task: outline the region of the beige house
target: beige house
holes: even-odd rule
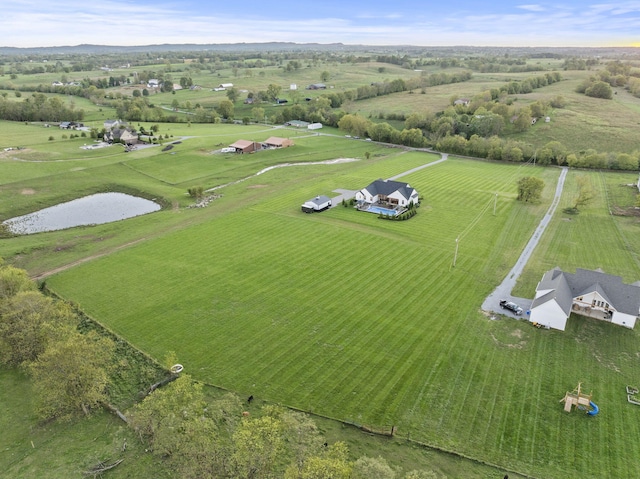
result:
[[[119,142],[128,145],[138,144],[138,135],[129,129],[117,129],[117,128],[109,131],[104,134],[104,141],[110,143]]]

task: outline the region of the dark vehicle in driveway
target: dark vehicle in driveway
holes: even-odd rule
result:
[[[522,315],[523,309],[516,304],[512,302],[505,300],[500,300],[500,304],[501,308],[511,310],[514,314],[518,315]]]

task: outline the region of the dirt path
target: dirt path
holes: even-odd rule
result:
[[[75,261],[48,271],[43,272],[33,276],[30,278],[36,281],[41,280],[53,275],[89,261],[105,256],[147,240],[147,238],[145,237],[110,249],[101,253],[98,253]]]

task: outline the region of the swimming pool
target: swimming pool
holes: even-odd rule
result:
[[[391,209],[390,209],[378,206],[371,206],[365,211],[377,214],[383,214],[391,216],[394,216],[398,214],[397,210]]]

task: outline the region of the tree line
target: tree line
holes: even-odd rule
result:
[[[9,100],[7,92],[3,92],[0,96],[0,119],[14,121],[45,121],[49,122],[70,121],[80,121],[84,118],[85,112],[81,109],[76,109],[73,105],[68,106],[58,97],[47,97],[41,93],[36,93],[20,101]],[[21,97],[20,92],[16,91],[17,96]]]

